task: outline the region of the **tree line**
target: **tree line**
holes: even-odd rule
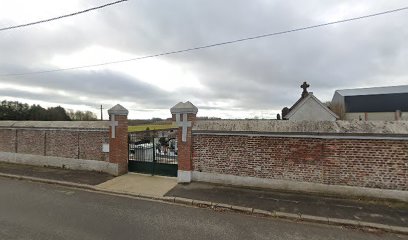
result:
[[[44,108],[39,105],[29,105],[25,103],[21,103],[17,101],[12,101],[2,100],[0,107],[0,120],[25,120],[48,121],[90,121],[97,120],[96,114],[90,111],[82,111],[66,110],[60,106],[54,107]]]

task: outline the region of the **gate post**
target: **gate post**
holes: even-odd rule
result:
[[[116,175],[120,175],[124,174],[128,172],[128,121],[127,116],[129,111],[119,104],[118,104],[108,110],[110,122],[109,135],[109,144],[110,148],[109,155],[109,162],[117,164],[117,171]]]
[[[172,115],[172,119],[178,127],[177,135],[178,157],[178,167],[177,178],[178,182],[182,182],[186,183],[191,182],[192,178],[192,172],[193,168],[192,161],[192,126],[196,119],[196,115],[198,111],[197,107],[192,104],[192,103],[188,101],[184,103],[180,102],[170,109]]]

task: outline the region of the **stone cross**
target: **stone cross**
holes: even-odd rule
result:
[[[176,113],[176,123],[178,127],[182,127],[182,141],[184,142],[188,141],[186,140],[187,136],[187,128],[192,126],[192,125],[191,121],[187,121],[187,113],[183,113],[183,119],[184,120],[180,121],[180,113]]]
[[[303,84],[299,87],[303,88],[302,97],[303,98],[307,96],[308,94],[307,88],[311,86],[308,84],[306,83],[308,82],[303,82]]]
[[[110,137],[115,138],[115,134],[116,132],[115,130],[117,125],[118,127],[118,121],[115,121],[115,115],[113,114],[112,113],[111,118],[110,125],[112,129],[112,136]]]

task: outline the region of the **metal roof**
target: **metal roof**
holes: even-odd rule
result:
[[[336,90],[336,92],[343,96],[348,96],[369,95],[387,94],[404,93],[408,93],[408,85],[402,85],[398,86],[378,87],[366,88],[346,89],[340,90]]]
[[[390,94],[377,94],[367,95],[349,96],[345,96],[345,103],[347,112],[394,112],[398,110],[405,112],[408,111],[408,93],[394,93]]]

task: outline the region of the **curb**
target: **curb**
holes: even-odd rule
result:
[[[56,180],[46,179],[41,178],[33,177],[18,175],[10,174],[0,173],[0,177],[13,178],[11,179],[25,180],[50,184],[57,184],[63,186],[79,188],[83,189],[94,190],[94,186],[86,184],[82,184],[70,182]]]
[[[141,194],[137,194],[129,192],[105,190],[93,185],[75,183],[63,181],[47,179],[25,176],[0,173],[0,177],[44,183],[51,184],[55,184],[63,186],[93,191],[101,193],[125,197],[131,197],[140,199],[153,200],[162,202],[173,203],[188,206],[193,206],[201,208],[210,208],[214,210],[232,211],[256,216],[277,218],[286,219],[294,221],[298,221],[319,223],[328,225],[345,226],[349,226],[361,228],[366,228],[382,230],[388,232],[406,234],[408,235],[408,227],[395,226],[377,223],[368,222],[345,219],[323,217],[303,214],[298,214],[275,211],[270,211],[233,205],[221,203],[197,200],[179,197],[157,196]]]

